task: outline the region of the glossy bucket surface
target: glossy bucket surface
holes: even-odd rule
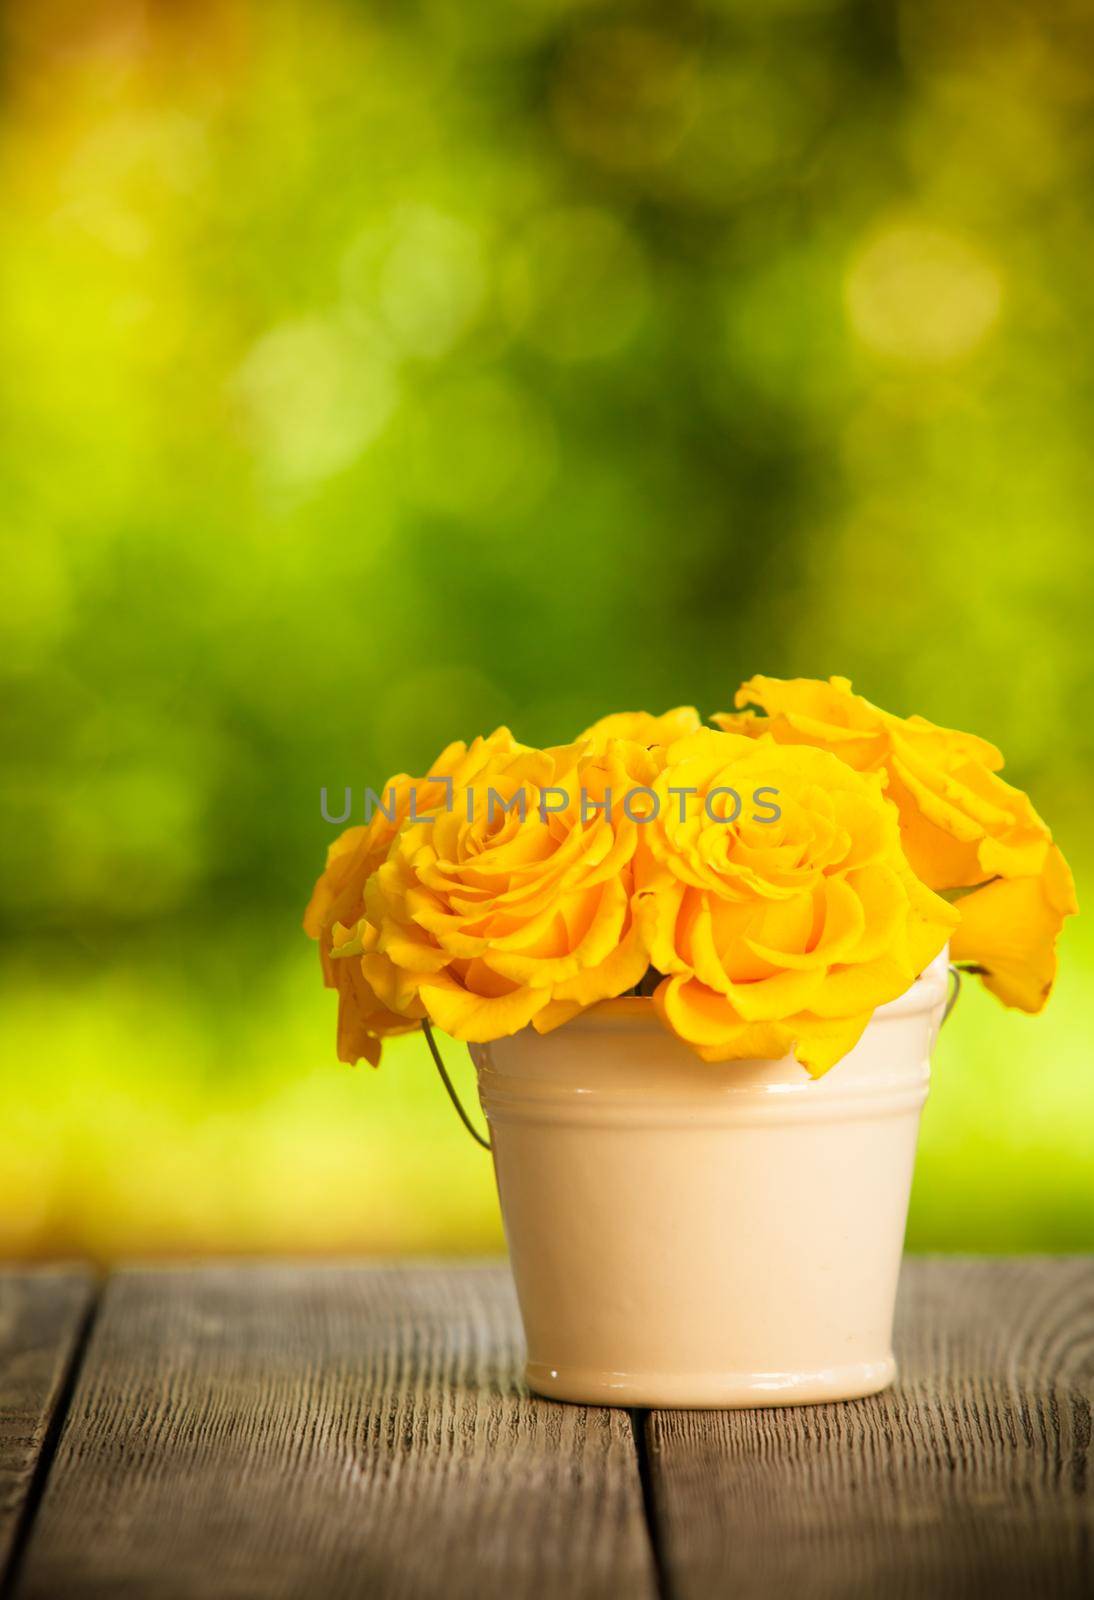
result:
[[[928,1089],[930,1053],[946,1004],[946,964],[941,956],[905,995],[877,1010],[857,1047],[817,1082],[792,1059],[706,1065],[659,1025],[648,1000],[606,1002],[545,1037],[530,1030],[473,1050],[483,1108],[490,1124],[500,1200],[528,1347],[527,1381],[537,1392],[556,1399],[627,1406],[704,1407],[775,1405],[859,1397],[882,1389],[893,1379],[892,1322],[920,1111]]]

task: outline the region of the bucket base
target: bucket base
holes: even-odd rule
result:
[[[886,1389],[896,1377],[896,1362],[891,1354],[883,1359],[805,1372],[714,1372],[706,1373],[616,1372],[579,1368],[555,1368],[529,1361],[524,1372],[530,1389],[546,1398],[580,1404],[621,1407],[727,1409],[813,1404],[862,1398]]]

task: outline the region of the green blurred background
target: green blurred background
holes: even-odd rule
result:
[[[488,1161],[459,1128],[418,1039],[397,1041],[378,1073],[334,1062],[334,1006],[299,918],[330,838],[317,793],[421,768],[444,742],[507,722],[527,741],[558,741],[609,708],[725,707],[742,676],[847,673],[870,698],[990,736],[1053,824],[1083,886],[1094,848],[1086,801],[1094,763],[1091,504],[1094,499],[1094,11],[991,0],[737,0],[681,6],[312,0],[49,4],[8,6],[3,125],[4,625],[3,966],[0,1020],[0,1255],[487,1249],[501,1242]],[[1094,944],[1081,919],[1066,930],[1059,990],[1041,1019],[1008,1014],[970,985],[940,1044],[909,1226],[913,1246],[1066,1249],[1094,1243],[1094,1084],[1089,1047]]]

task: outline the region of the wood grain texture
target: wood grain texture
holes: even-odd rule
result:
[[[87,1600],[93,1597],[261,1597],[440,1596],[653,1596],[653,1570],[628,1414],[560,1405],[530,1398],[519,1379],[523,1350],[509,1275],[505,1268],[353,1268],[225,1265],[191,1270],[128,1271],[111,1279],[103,1299],[22,1574],[21,1600]]]
[[[905,1263],[897,1321],[898,1385],[886,1394],[853,1404],[732,1412],[652,1412],[646,1434],[656,1539],[671,1576],[672,1600],[708,1600],[712,1597],[817,1600],[848,1596],[1073,1596],[1094,1594],[1090,1403],[1094,1386],[1094,1264],[1088,1259],[912,1260]]]
[[[0,1270],[0,1581],[6,1571],[18,1534],[37,1465],[93,1293],[92,1275],[82,1270]]]

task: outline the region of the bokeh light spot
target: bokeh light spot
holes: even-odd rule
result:
[[[345,303],[352,317],[379,318],[395,344],[411,356],[435,361],[448,353],[473,322],[485,299],[486,281],[483,248],[475,228],[460,219],[424,204],[401,205],[384,223],[369,225],[353,242],[342,260],[341,275]]]
[[[968,355],[984,339],[998,319],[1002,302],[1002,281],[994,265],[969,243],[940,228],[915,224],[893,224],[867,242],[852,263],[846,279],[845,300],[852,327],[862,343],[879,355],[914,365],[941,365]]]
[[[394,409],[396,389],[391,359],[381,340],[347,328],[332,319],[310,318],[276,327],[261,338],[247,356],[236,376],[236,388],[246,408],[260,462],[274,479],[295,483],[324,477],[350,464],[381,430]]]

